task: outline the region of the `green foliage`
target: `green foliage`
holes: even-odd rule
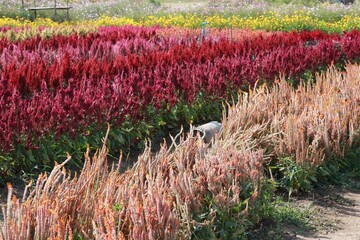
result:
[[[274,221],[279,224],[290,224],[305,230],[310,230],[311,228],[309,225],[310,212],[307,210],[299,209],[294,206],[289,202],[284,202],[280,200],[278,200],[274,202],[274,209],[273,216],[272,216]]]
[[[243,183],[241,197],[242,201],[238,204],[231,206],[222,207],[217,205],[213,196],[208,195],[205,200],[205,206],[208,206],[198,213],[194,214],[194,219],[198,224],[194,224],[193,235],[193,239],[253,239],[250,235],[252,229],[262,220],[266,218],[272,218],[275,210],[272,203],[274,198],[274,193],[276,189],[276,184],[269,180],[261,181],[257,198],[253,198],[254,190],[254,183]]]
[[[325,162],[324,164],[318,167],[316,173],[319,180],[318,182],[314,183],[314,187],[322,187],[330,184],[344,187],[344,188],[360,190],[360,186],[358,185],[358,181],[353,181],[353,179],[360,179],[360,167],[359,162],[360,156],[360,152],[359,143],[350,148],[346,153],[344,157],[334,157]]]
[[[199,213],[194,215],[194,220],[200,224],[194,224],[193,235],[193,239],[244,239],[246,230],[251,226],[253,226],[251,222],[247,220],[243,213],[244,210],[248,204],[249,198],[244,200],[240,203],[236,205],[229,208],[227,207],[222,207],[218,206],[212,196],[208,196],[205,200],[207,208]]]
[[[319,166],[314,167],[307,163],[299,164],[291,157],[286,157],[282,158],[277,161],[270,164],[268,176],[274,176],[276,181],[275,184],[277,187],[286,191],[289,198],[293,193],[302,192],[307,192],[311,190],[315,187],[321,186],[325,184],[347,184],[344,178],[359,177],[360,179],[360,168],[358,161],[360,158],[360,151],[357,144],[347,151],[345,157],[333,157],[324,161],[324,163]]]
[[[222,101],[213,97],[206,96],[202,93],[199,93],[198,95],[191,105],[185,105],[181,101],[177,109],[175,107],[174,111],[178,112],[179,116],[179,119],[185,123],[191,124],[196,123],[201,123],[206,122],[212,120],[220,120],[222,116]]]
[[[312,213],[307,209],[302,208],[298,206],[293,202],[285,201],[281,197],[277,197],[268,202],[269,207],[269,215],[263,217],[260,222],[254,225],[252,229],[248,231],[246,235],[249,240],[261,240],[263,239],[276,240],[289,239],[284,236],[284,234],[287,228],[294,229],[298,232],[304,232],[312,230],[313,228],[311,225]]]
[[[285,202],[281,197],[276,197],[275,192],[278,186],[277,183],[267,178],[262,184],[258,197],[255,201],[250,203],[250,196],[253,194],[251,186],[244,188],[244,192],[243,201],[239,204],[230,208],[222,208],[217,206],[213,198],[209,195],[206,199],[208,207],[199,213],[194,215],[194,220],[200,224],[195,224],[192,239],[275,239],[283,239],[283,235],[285,226],[292,226],[301,231],[308,231],[312,229],[309,221],[311,218],[311,212],[306,209],[302,209],[296,206],[291,202]]]
[[[76,234],[78,235],[75,235],[73,239],[76,240],[86,240],[86,238],[80,234]]]
[[[270,167],[271,170],[274,171],[279,187],[286,190],[290,198],[293,192],[304,191],[308,191],[312,189],[312,182],[317,182],[317,174],[316,168],[307,163],[297,164],[291,157],[285,157],[278,160],[275,165]]]
[[[360,190],[359,180],[360,178],[360,167],[359,163],[360,155],[360,151],[359,144],[355,144],[352,148],[347,151],[344,157],[334,157],[326,161],[321,165],[311,170],[306,167],[297,165],[291,158],[284,158],[280,160],[280,165],[276,168],[271,168],[274,174],[277,178],[277,182],[267,179],[268,183],[264,187],[273,185],[272,190],[275,191],[277,187],[285,188],[290,194],[290,191],[294,192],[296,189],[304,191],[300,186],[304,186],[317,189],[326,188],[330,185],[335,185],[349,189],[356,190]],[[306,209],[300,208],[293,203],[290,198],[285,202],[279,196],[274,200],[274,195],[266,194],[262,193],[257,204],[266,203],[265,208],[255,204],[254,207],[260,215],[257,222],[253,220],[254,226],[252,229],[247,231],[247,239],[284,239],[283,234],[286,227],[296,228],[298,232],[304,232],[314,230],[311,225],[312,213]],[[345,201],[342,197],[337,195],[330,197],[335,201]],[[266,199],[263,195],[272,197]]]
[[[123,207],[121,203],[117,203],[119,204],[116,204],[113,206],[114,210],[118,211],[122,210]]]
[[[60,161],[67,158],[67,152],[73,157],[68,166],[72,169],[80,169],[82,165],[84,152],[89,148],[91,154],[95,153],[96,150],[102,146],[104,137],[107,129],[107,125],[103,126],[92,126],[77,132],[55,136],[51,133],[45,133],[40,137],[36,136],[32,136],[31,145],[28,144],[26,136],[14,146],[14,150],[5,155],[0,153],[0,174],[1,180],[0,185],[4,185],[6,182],[18,177],[20,170],[24,179],[28,179],[43,171],[48,171],[52,169],[55,161]],[[178,128],[182,125],[197,124],[212,120],[220,120],[222,115],[221,108],[222,110],[222,102],[211,97],[207,97],[200,93],[194,100],[191,105],[186,104],[182,99],[173,107],[170,106],[158,109],[153,106],[148,107],[144,114],[144,119],[134,122],[130,118],[126,119],[121,126],[111,126],[107,143],[110,158],[117,160],[121,150],[126,154],[131,151],[140,151],[144,148],[146,139],[152,137],[156,134],[158,138],[166,137],[168,133]]]
[[[7,179],[10,177],[14,178],[15,176],[13,173],[13,169],[17,168],[16,167],[16,161],[13,160],[10,154],[5,154],[7,155],[0,154],[0,186],[5,186]]]
[[[162,3],[158,0],[149,0],[150,3],[155,5],[156,6],[160,6],[161,4]]]

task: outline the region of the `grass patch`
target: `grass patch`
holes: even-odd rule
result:
[[[358,143],[349,149],[343,158],[334,158],[317,168],[317,181],[312,181],[311,185],[312,189],[310,192],[306,193],[303,191],[298,192],[289,198],[285,193],[286,198],[281,197],[284,193],[278,191],[275,195],[275,200],[272,201],[268,210],[268,215],[263,217],[261,221],[246,233],[247,239],[269,239],[273,240],[288,239],[292,239],[299,234],[309,236],[322,228],[331,229],[337,228],[336,226],[318,216],[315,211],[300,205],[298,199],[314,199],[313,202],[322,206],[330,206],[334,203],[343,206],[353,206],[354,202],[347,198],[343,197],[341,193],[347,191],[360,192],[360,168],[359,164],[360,154],[360,149]],[[330,172],[324,176],[320,173],[326,169]]]
[[[313,214],[311,210],[299,206],[293,201],[284,201],[281,197],[277,197],[271,204],[272,208],[270,215],[266,218],[262,219],[257,225],[246,234],[246,239],[266,239],[277,240],[290,238],[300,234],[315,230],[315,228],[311,224]]]
[[[315,184],[315,187],[319,189],[325,189],[331,186],[335,186],[345,190],[356,191],[360,191],[360,167],[359,163],[360,155],[360,146],[359,142],[347,152],[343,158],[333,158],[324,166],[331,170],[330,174],[326,177],[322,179],[319,183]]]

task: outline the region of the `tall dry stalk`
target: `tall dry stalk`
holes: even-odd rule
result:
[[[0,239],[71,239],[78,235],[88,239],[190,239],[194,226],[212,225],[218,216],[217,210],[209,207],[206,199],[210,197],[219,209],[231,209],[247,200],[251,203],[258,196],[262,179],[262,165],[269,158],[293,155],[298,163],[308,162],[314,165],[320,164],[326,155],[342,154],[359,136],[360,98],[360,66],[349,65],[345,74],[330,69],[327,73],[316,78],[316,82],[312,87],[301,85],[296,91],[283,80],[271,88],[263,86],[240,96],[239,102],[229,109],[223,120],[223,129],[210,146],[203,143],[196,137],[192,137],[192,129],[187,137],[178,136],[170,147],[164,144],[155,156],[151,152],[149,145],[133,167],[122,175],[116,165],[108,172],[105,146],[92,158],[85,153],[85,164],[79,175],[73,176],[63,168],[68,159],[64,163],[57,165],[49,175],[44,174],[39,177],[34,188],[20,200],[12,196],[12,189],[10,185],[7,207],[3,209],[4,221],[0,226]],[[195,215],[207,208],[210,212],[205,220],[195,221]],[[247,207],[238,212],[237,219],[246,218]],[[251,184],[252,193],[244,192],[243,184]],[[250,199],[241,199],[246,194],[250,195]]]
[[[68,160],[54,168],[50,175],[40,175],[29,196],[25,196],[22,202],[9,194],[8,210],[4,212],[5,220],[1,230],[1,239],[70,239],[77,235],[81,235],[87,239],[190,239],[194,224],[206,225],[211,223],[214,219],[207,219],[202,222],[195,222],[192,217],[206,206],[205,196],[211,196],[220,208],[232,207],[240,203],[241,183],[248,182],[257,188],[261,173],[262,151],[253,151],[245,147],[239,149],[231,148],[223,149],[220,145],[211,147],[211,152],[208,147],[190,133],[187,139],[183,137],[175,141],[170,148],[164,144],[158,153],[154,156],[148,146],[133,168],[122,174],[113,166],[112,171],[107,171],[106,148],[100,151],[91,159],[86,153],[84,166],[79,176],[70,177],[70,173],[62,167]],[[217,212],[213,212],[213,218]]]
[[[334,155],[343,156],[345,151],[351,146],[355,138],[360,136],[358,131],[360,119],[360,67],[356,65],[348,65],[345,73],[340,73],[332,67],[326,73],[316,76],[315,84],[301,84],[296,90],[283,79],[279,80],[277,84],[270,88],[264,85],[240,96],[238,103],[229,110],[223,121],[224,129],[223,134],[224,138],[231,137],[242,132],[252,135],[251,139],[255,142],[258,149],[264,149],[267,155],[275,156],[279,158],[285,156],[291,156],[299,163],[309,163],[315,166],[321,164],[326,156],[330,157]],[[259,125],[266,126],[262,128],[255,127]]]

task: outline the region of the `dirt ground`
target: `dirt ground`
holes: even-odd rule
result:
[[[335,188],[331,189],[327,189],[325,195],[324,193],[311,199],[296,200],[296,203],[303,208],[308,209],[314,217],[310,220],[310,224],[315,229],[308,232],[297,232],[297,229],[293,229],[289,228],[288,230],[289,239],[308,240],[328,239],[335,240],[360,240],[360,191],[349,190],[345,191]]]

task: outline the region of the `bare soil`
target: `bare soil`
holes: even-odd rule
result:
[[[315,229],[307,232],[301,231],[290,226],[289,228],[284,230],[288,237],[287,239],[310,240],[326,239],[339,240],[360,240],[360,191],[356,190],[342,190],[338,188],[330,188],[319,194],[314,194],[312,198],[297,200],[296,204],[302,208],[308,209],[311,213],[310,225]]]

